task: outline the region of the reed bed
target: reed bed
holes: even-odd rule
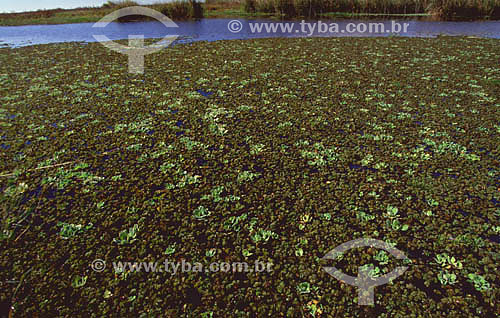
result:
[[[147,6],[158,11],[172,19],[180,20],[185,19],[198,19],[203,17],[203,8],[199,2],[195,1],[175,1],[171,2],[167,2],[154,4]],[[138,2],[126,0],[117,2],[110,1],[103,5],[103,8],[107,8],[115,10],[122,8],[133,6],[139,6]],[[136,20],[140,19],[141,20],[147,19],[149,17],[139,16],[132,16],[128,17],[125,17],[119,20],[125,22],[131,20],[131,19]]]
[[[495,0],[397,0],[245,0],[244,7],[247,12],[258,12],[273,13],[281,17],[287,18],[304,16],[309,17],[319,16],[326,13],[332,12],[360,14],[371,14],[375,13],[380,14],[429,14],[444,19],[471,18],[481,18],[488,17],[496,19],[500,18],[500,1]]]

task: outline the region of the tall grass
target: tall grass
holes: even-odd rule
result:
[[[149,7],[160,12],[168,17],[172,19],[198,19],[203,17],[203,8],[200,2],[198,2],[195,0],[191,0],[187,1],[176,1],[170,2],[158,3],[151,5],[146,5]],[[134,6],[140,6],[137,2],[130,0],[123,0],[121,1],[109,1],[103,5],[103,8],[111,9],[115,10],[127,7]],[[147,19],[147,17],[133,16],[125,17],[118,20],[124,22],[124,21]]]
[[[430,14],[444,19],[463,18],[475,18],[488,16],[494,18],[499,18],[500,6],[500,0],[245,0],[244,8],[248,12],[259,12],[272,13],[285,18],[302,16],[303,17],[315,17],[327,12],[343,12],[359,14],[367,13],[390,14]]]
[[[131,0],[122,0],[120,1],[109,1],[105,3],[102,7],[116,10],[119,9],[132,6],[136,6],[140,5],[136,2]]]
[[[496,0],[433,0],[429,9],[433,14],[446,19],[457,17],[472,17],[489,16],[498,18],[498,12],[500,8],[500,1]]]
[[[174,2],[165,3],[161,4],[153,5],[152,8],[159,11],[163,14],[173,19],[198,19],[203,18],[203,8],[200,2],[194,1],[186,2],[188,1],[176,1]]]

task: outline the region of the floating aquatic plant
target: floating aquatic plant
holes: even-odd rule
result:
[[[70,43],[11,49],[0,48],[0,242],[0,282],[17,281],[1,285],[0,302],[11,301],[17,317],[133,316],[256,316],[369,316],[374,312],[356,305],[355,291],[323,272],[322,267],[332,265],[355,277],[360,266],[369,265],[381,276],[402,265],[409,266],[404,275],[376,290],[376,307],[395,316],[420,316],[444,312],[451,317],[494,317],[499,312],[500,280],[497,272],[500,217],[498,186],[498,132],[500,114],[498,86],[492,79],[498,78],[498,39],[440,37],[435,39],[397,38],[310,38],[204,42],[174,46],[147,57],[143,76],[129,76],[125,57],[111,53],[96,42],[83,46]],[[249,273],[148,273],[112,268],[112,262],[162,262],[166,257],[173,262],[273,262],[273,270]],[[402,261],[376,248],[351,249],[336,260],[321,260],[328,251],[343,243],[362,236],[384,240],[406,254],[410,260]],[[106,270],[93,272],[90,266],[95,259],[107,260]]]
[[[119,236],[119,237],[112,240],[119,245],[123,245],[130,244],[136,241],[137,239],[136,240],[137,233],[139,229],[138,224],[134,224],[134,226],[128,229],[127,229],[120,231]]]

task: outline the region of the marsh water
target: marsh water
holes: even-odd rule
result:
[[[326,36],[330,37],[349,36],[357,37],[364,36],[372,37],[377,36],[387,36],[394,35],[412,37],[435,37],[440,35],[500,38],[500,21],[445,22],[414,20],[392,20],[399,23],[409,23],[407,31],[395,34],[387,33],[363,33],[357,32],[345,33],[335,30],[330,30],[321,33],[317,29],[312,32],[306,27],[303,33],[301,29],[301,21],[281,21],[260,19],[256,20],[248,19],[238,19],[241,23],[241,32],[231,32],[227,25],[234,19],[203,19],[199,21],[175,21],[179,28],[168,28],[158,22],[148,22],[112,23],[104,28],[93,28],[94,23],[63,24],[55,25],[35,25],[0,27],[0,46],[18,47],[22,46],[63,42],[95,42],[93,35],[103,34],[112,40],[126,39],[131,35],[142,35],[146,38],[159,38],[169,35],[179,35],[182,41],[207,41],[272,37],[287,37]],[[269,32],[264,29],[260,32],[252,32],[250,26],[256,23],[279,23],[293,23],[293,32],[277,28],[276,32]],[[347,19],[327,20],[322,19],[322,23],[337,24],[340,30],[345,30],[348,23],[383,23],[386,28],[391,28],[391,20],[345,20]],[[304,21],[308,23],[313,23],[318,21]]]

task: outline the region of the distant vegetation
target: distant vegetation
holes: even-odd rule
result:
[[[194,0],[192,1],[177,1],[153,4],[147,6],[158,11],[172,19],[180,20],[185,19],[198,19],[203,17],[203,9],[202,4]],[[124,1],[109,1],[103,5],[103,8],[116,10],[117,9],[133,6],[140,6],[137,2],[126,0]],[[119,20],[122,21],[128,21],[127,16]],[[138,17],[133,16],[133,20],[137,20]],[[148,17],[140,17],[143,19]]]
[[[269,17],[281,19],[308,17],[328,17],[379,16],[388,17],[392,15],[400,15],[409,17],[417,15],[422,16],[430,16],[442,20],[467,19],[500,19],[500,0],[206,0],[202,2],[194,0],[181,0],[177,1],[158,3],[146,6],[160,12],[174,20],[193,19],[199,19],[205,17],[218,18]],[[53,24],[95,22],[115,10],[126,7],[140,5],[136,2],[128,0],[122,1],[109,1],[100,7],[92,7],[72,9],[63,9],[41,10],[33,12],[12,13],[0,14],[0,25]],[[130,16],[119,20],[123,22],[149,19],[148,17],[138,16]]]
[[[388,15],[395,14],[429,14],[444,19],[467,18],[479,18],[488,17],[496,19],[500,18],[500,0],[375,0],[371,1],[365,0],[245,0],[244,7],[246,12],[262,12],[271,13],[285,18],[298,17],[315,17],[332,12],[339,12],[359,14],[384,14]]]
[[[15,25],[38,24],[84,23],[85,22],[95,22],[115,10],[130,6],[138,6],[139,4],[134,1],[109,1],[100,7],[89,7],[73,9],[63,9],[41,10],[30,12],[10,13],[0,14],[0,25]],[[203,4],[194,0],[192,1],[178,1],[159,3],[145,6],[160,12],[174,20],[193,19],[198,19],[203,17]],[[133,20],[140,20],[149,19],[148,17],[140,16],[130,16],[119,20],[123,22]]]

